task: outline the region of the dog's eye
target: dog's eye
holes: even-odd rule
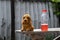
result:
[[[30,19],[28,16],[27,19]]]
[[[25,19],[25,17],[22,18]]]

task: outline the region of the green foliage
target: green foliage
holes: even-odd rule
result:
[[[60,12],[54,12],[54,14],[57,14],[55,15],[60,16]]]
[[[60,2],[60,0],[51,0],[54,2]]]
[[[53,6],[54,10],[54,14],[57,14],[55,15],[60,16],[60,0],[52,0],[52,2],[54,2]]]
[[[47,34],[45,38],[45,40],[53,40],[54,39],[54,35],[50,34]]]

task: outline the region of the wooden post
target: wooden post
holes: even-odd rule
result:
[[[11,0],[11,40],[15,40],[15,16],[14,5],[14,0]]]

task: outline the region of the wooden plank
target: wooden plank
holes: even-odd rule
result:
[[[48,28],[48,31],[52,31],[50,32],[56,31],[54,32],[59,31],[60,31],[60,28]],[[31,32],[42,32],[41,29],[35,29]],[[21,33],[21,30],[17,30],[14,32],[18,33]]]

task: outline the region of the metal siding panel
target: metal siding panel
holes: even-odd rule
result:
[[[41,5],[42,6],[42,10],[47,8],[45,8],[45,3],[42,2]]]
[[[5,24],[3,28],[1,29],[4,29],[4,34],[3,34],[6,40],[7,40],[7,30],[6,32],[7,28],[7,19],[6,8],[6,1],[1,1],[1,5],[2,7],[1,6],[2,10],[1,8],[3,15]]]
[[[49,6],[50,4],[48,2],[48,8],[49,20],[49,28],[51,28],[51,22],[50,11],[50,7]]]
[[[2,39],[3,38],[2,31],[3,31],[1,26],[2,24],[3,12],[2,14],[1,7],[1,0],[0,2],[0,38]]]
[[[26,7],[25,2],[20,2],[20,17],[22,20],[22,17],[25,13],[25,5]]]
[[[1,29],[2,31],[1,31],[4,39],[4,36],[6,40],[7,40],[8,32],[10,33],[11,31],[10,26],[11,28],[11,10],[10,6],[9,1],[1,1],[1,11],[2,13],[0,14],[4,14],[2,16],[4,17],[1,17],[5,20],[1,20],[6,24],[4,26],[2,22],[3,27]],[[7,30],[7,27],[9,27],[9,30]],[[9,36],[11,37],[11,33]],[[3,30],[3,29],[4,29],[5,30]]]
[[[54,19],[54,29],[55,27],[55,16],[57,15],[53,15]]]
[[[54,15],[54,17],[55,23],[54,21],[55,26],[53,27],[57,28],[58,26],[58,19],[56,15]]]
[[[37,3],[35,2],[34,1],[33,6],[34,18],[34,24],[35,28],[39,27],[37,25],[37,19],[36,12],[38,15],[37,10]]]
[[[16,2],[15,5],[15,30],[20,29],[20,25],[21,27],[20,23],[21,19],[20,21],[20,2]],[[21,34],[15,33],[16,37],[16,40],[21,40]]]
[[[34,18],[33,7],[33,3],[30,3],[29,10],[29,12],[31,16],[32,20],[32,24],[34,25]]]
[[[20,2],[20,13],[21,15],[22,13],[21,18],[23,14],[24,16],[25,12],[25,2]]]
[[[41,15],[42,11],[41,13],[42,7],[42,6],[40,2],[37,4],[38,10],[38,25],[39,27],[37,28],[40,28],[41,20],[40,22],[41,18],[40,20]]]
[[[21,22],[20,17],[20,2],[17,2],[15,5],[15,22],[18,24],[15,24],[16,28],[16,29],[20,29],[20,20]]]
[[[1,35],[1,23],[2,19],[0,15],[0,35]],[[2,14],[1,9],[1,0],[0,2],[0,11],[1,13],[0,14],[1,16],[2,15],[1,12]]]
[[[29,2],[25,2],[25,12],[28,13],[29,13]]]
[[[6,1],[6,9],[7,21],[7,30],[6,28],[7,34],[7,40],[11,40],[11,6],[10,1]]]
[[[36,21],[36,16],[35,9],[36,11],[35,6],[36,6],[34,1],[33,5],[33,9],[34,17],[34,24],[35,30],[37,26]]]
[[[48,5],[49,5],[47,1],[45,5],[46,6],[48,17],[49,19],[49,10]],[[49,28],[51,27],[50,23],[50,19],[49,22],[48,20]]]
[[[38,11],[36,10],[38,10],[37,6],[37,2],[35,3],[35,7],[36,19],[36,29],[38,29]]]
[[[55,27],[54,26],[54,25],[53,21],[54,23],[53,18],[53,14],[52,5],[49,1],[49,5],[50,15],[51,24],[51,28]]]

